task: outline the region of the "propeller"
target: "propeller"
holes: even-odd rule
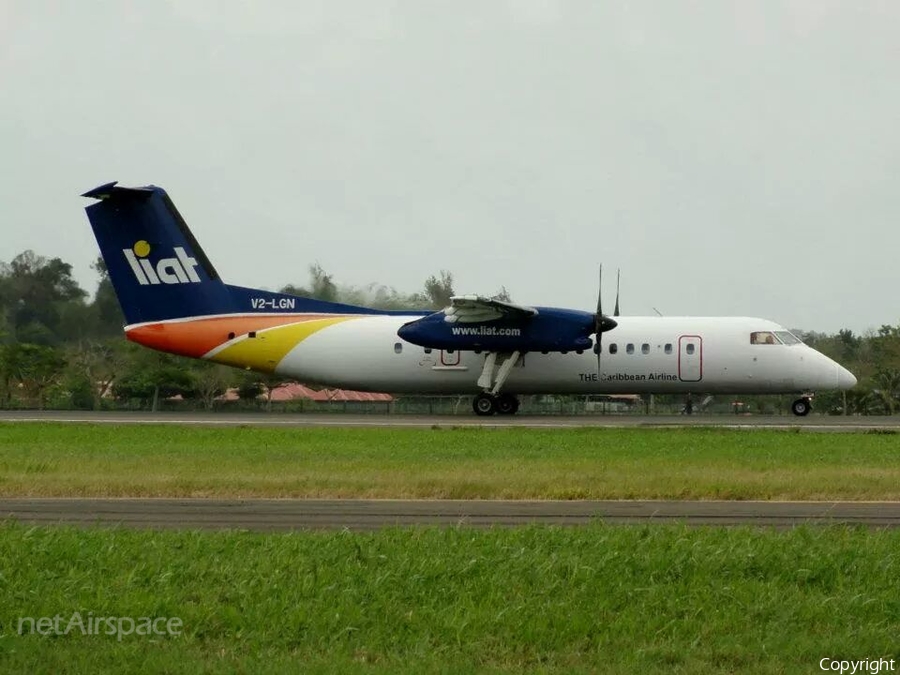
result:
[[[613,316],[619,316],[620,313],[619,308],[619,301],[620,279],[620,269],[617,269],[617,281],[616,294],[616,298]]]
[[[597,310],[594,316],[594,331],[596,335],[596,349],[599,374],[600,368],[602,349],[602,333],[614,329],[617,325],[616,321],[608,316],[604,315],[602,311],[602,265],[600,265],[599,272]],[[618,277],[617,279],[617,295],[616,300],[615,315],[618,316]]]

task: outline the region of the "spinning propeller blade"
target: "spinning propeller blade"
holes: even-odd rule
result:
[[[598,293],[597,308],[595,316],[595,322],[596,344],[595,349],[597,356],[597,363],[598,377],[601,371],[602,337],[602,263],[599,268],[598,287]]]
[[[602,348],[602,333],[613,329],[617,326],[617,322],[611,318],[603,314],[602,309],[602,265],[600,265],[598,284],[598,293],[597,310],[594,317],[594,331],[596,335],[596,343],[595,350],[597,354],[598,370],[598,374],[600,371]],[[618,278],[617,285],[616,315],[618,315]]]
[[[613,316],[619,316],[620,313],[619,308],[619,300],[620,278],[620,270],[617,270],[617,278],[616,297]]]

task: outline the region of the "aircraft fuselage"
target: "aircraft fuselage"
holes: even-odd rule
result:
[[[569,394],[654,393],[800,393],[824,389],[844,389],[856,383],[851,373],[827,357],[804,344],[751,343],[751,336],[787,333],[777,324],[761,319],[737,317],[618,317],[618,327],[604,334],[599,368],[595,350],[522,354],[510,373],[503,390],[516,394],[546,393]],[[356,390],[432,394],[470,394],[478,391],[476,383],[486,356],[473,351],[428,349],[403,341],[396,332],[410,318],[402,316],[359,316],[333,317],[322,326],[323,318],[282,317],[277,326],[248,331],[254,320],[245,315],[239,319],[242,327],[231,339],[203,356],[217,362],[277,373],[306,382]],[[153,346],[140,337],[147,334],[147,326],[129,330],[129,338]],[[168,324],[158,324],[149,331],[159,339]],[[228,331],[229,317],[222,317],[220,331]]]

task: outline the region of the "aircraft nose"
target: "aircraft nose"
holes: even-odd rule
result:
[[[837,367],[837,374],[838,388],[841,390],[845,390],[850,389],[857,384],[857,379],[849,370],[839,365]]]

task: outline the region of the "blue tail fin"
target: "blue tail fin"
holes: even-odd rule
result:
[[[388,311],[329,302],[224,284],[166,192],[157,186],[133,188],[119,186],[114,182],[92,189],[81,196],[100,200],[85,208],[128,325],[184,318],[229,314],[313,313],[336,314],[421,314],[429,312]]]
[[[235,308],[230,294],[165,191],[158,187],[127,188],[111,183],[94,189],[82,195],[100,200],[87,207],[86,211],[127,322],[133,324],[183,317],[231,313]]]

